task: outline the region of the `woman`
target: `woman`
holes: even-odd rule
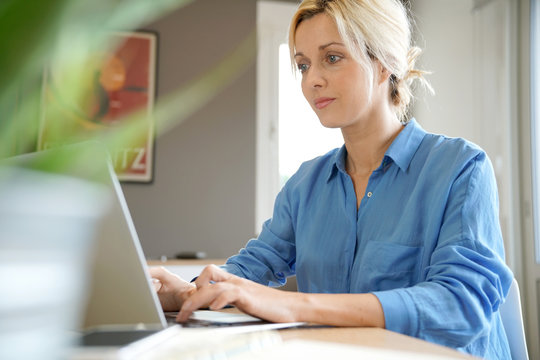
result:
[[[467,141],[426,133],[415,120],[405,121],[405,112],[410,99],[410,84],[415,78],[421,80],[422,72],[414,69],[414,61],[420,50],[410,47],[410,31],[405,9],[398,0],[304,0],[291,22],[289,41],[292,57],[302,75],[302,91],[324,126],[341,129],[345,143],[343,147],[304,163],[284,187],[276,199],[273,217],[264,224],[261,234],[222,267],[211,266],[205,269],[192,285],[161,269],[152,269],[152,276],[158,280],[158,293],[165,310],[180,310],[178,319],[185,322],[193,310],[206,306],[215,310],[231,304],[248,313],[274,322],[304,321],[341,326],[372,326],[381,327],[449,346],[485,358],[509,358],[508,344],[498,310],[506,295],[513,275],[504,263],[504,253],[498,217],[497,189],[491,165],[484,151]],[[282,284],[296,273],[299,292],[284,292],[265,286]]]

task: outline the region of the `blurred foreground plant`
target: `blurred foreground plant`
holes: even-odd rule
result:
[[[0,6],[0,68],[4,70],[0,73],[0,159],[35,150],[44,100],[43,73],[52,73],[61,87],[58,92],[64,106],[47,107],[48,132],[53,132],[52,137],[61,138],[65,144],[85,140],[97,140],[104,143],[109,150],[124,148],[148,133],[148,114],[145,108],[131,113],[113,126],[95,127],[89,136],[76,127],[71,130],[65,107],[78,106],[87,102],[93,95],[95,78],[87,69],[103,59],[98,56],[116,47],[112,32],[138,29],[177,8],[187,5],[194,0],[87,0],[83,1],[63,0],[32,1],[24,0],[3,0]],[[179,124],[207,102],[235,79],[255,58],[255,31],[253,31],[226,57],[205,73],[200,75],[171,94],[160,98],[154,103],[153,114],[157,136]],[[77,161],[77,156],[72,156],[68,159],[55,159],[56,164],[50,164],[57,168],[60,163],[68,166]],[[82,154],[87,162],[89,156]]]

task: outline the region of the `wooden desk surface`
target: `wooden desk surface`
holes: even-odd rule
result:
[[[316,327],[312,328],[290,329],[278,330],[284,341],[296,339],[322,341],[339,343],[351,345],[358,345],[391,350],[421,352],[425,354],[431,354],[452,357],[458,359],[476,359],[476,358],[459,352],[453,349],[431,343],[415,338],[383,329],[378,328],[356,327]],[[191,266],[213,264],[224,264],[225,260],[221,259],[197,259],[195,260],[168,260],[164,262],[159,260],[148,261],[149,266]],[[238,309],[228,309],[222,311],[231,312],[238,312]]]
[[[476,359],[475,357],[461,353],[453,349],[431,343],[415,338],[379,328],[356,328],[317,328],[295,329],[284,329],[279,331],[282,338],[286,341],[296,339],[322,341],[339,343],[351,345],[357,345],[389,350],[418,352],[461,359]]]

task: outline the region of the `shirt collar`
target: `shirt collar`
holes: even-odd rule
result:
[[[424,129],[420,126],[413,117],[404,127],[387,150],[382,164],[386,164],[390,158],[403,171],[407,170],[414,155],[418,149],[426,133]],[[344,145],[335,153],[332,165],[328,173],[327,182],[336,174],[338,170],[346,174],[345,163],[347,152],[345,145]]]
[[[410,164],[414,155],[418,149],[426,133],[424,129],[420,126],[413,117],[404,127],[404,128],[398,135],[387,150],[384,156],[390,158],[399,166],[402,171],[406,171]]]

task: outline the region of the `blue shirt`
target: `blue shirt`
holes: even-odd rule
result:
[[[337,149],[303,164],[287,183],[276,198],[273,217],[265,222],[258,238],[250,240],[244,249],[229,259],[224,267],[229,272],[262,284],[275,285],[283,284],[288,276],[296,274],[299,291],[315,293],[374,293],[382,304],[387,329],[448,346],[488,359],[510,359],[509,348],[498,309],[505,298],[513,277],[504,260],[504,251],[498,216],[498,196],[495,178],[490,161],[481,149],[467,141],[426,133],[413,118],[400,132],[386,152],[381,164],[371,175],[359,209],[352,181],[345,169],[346,148]]]

